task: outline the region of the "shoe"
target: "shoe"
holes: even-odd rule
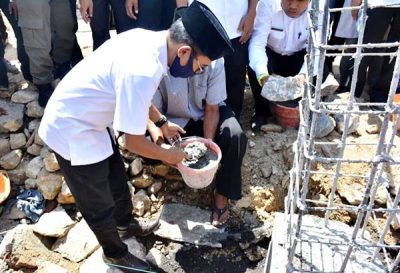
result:
[[[8,60],[4,59],[4,61],[6,68],[7,72],[14,74],[18,74],[19,72],[18,68],[14,65],[9,62]]]
[[[39,92],[39,96],[38,101],[40,106],[44,108],[46,107],[47,103],[51,96],[54,90],[50,83],[47,84],[39,85],[37,85],[37,87]]]
[[[266,124],[267,122],[267,118],[265,116],[259,115],[253,115],[250,122],[251,124],[251,129],[255,132],[259,132],[262,125]]]
[[[148,263],[128,252],[127,254],[120,258],[112,258],[108,257],[103,254],[103,261],[109,266],[115,267],[123,272],[129,273],[136,272],[145,272],[151,269]]]
[[[145,219],[141,220],[133,219],[131,223],[129,225],[125,226],[117,226],[117,229],[119,234],[121,238],[125,238],[133,236],[146,236],[152,233],[158,228],[160,224],[159,219],[155,219],[149,220]]]

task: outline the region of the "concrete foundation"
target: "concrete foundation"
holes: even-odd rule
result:
[[[275,222],[272,237],[267,256],[265,268],[265,273],[307,272],[324,272],[328,273],[339,272],[348,248],[347,242],[350,240],[353,228],[343,223],[331,220],[326,228],[324,224],[324,219],[316,216],[309,215],[303,216],[302,220],[301,235],[301,241],[297,244],[295,256],[293,260],[293,264],[288,265],[288,256],[289,250],[285,248],[285,243],[287,239],[287,222],[283,213],[277,213],[275,217]],[[387,272],[383,263],[378,259],[371,261],[375,248],[372,247],[355,246],[353,250],[344,273],[383,273]],[[357,244],[370,244],[368,233],[365,239],[357,239]],[[318,242],[307,242],[309,240]],[[296,218],[294,222],[298,222]]]

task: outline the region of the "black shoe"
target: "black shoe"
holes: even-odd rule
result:
[[[150,270],[150,267],[148,263],[128,252],[127,254],[120,258],[114,258],[106,257],[103,253],[103,261],[109,266],[115,267],[123,272],[129,273],[136,272],[144,272]]]
[[[253,115],[250,122],[251,124],[251,129],[255,132],[259,132],[262,125],[266,124],[267,122],[267,118],[265,116],[259,115]]]
[[[157,229],[160,224],[159,219],[151,220],[141,220],[133,219],[131,223],[127,226],[117,226],[117,229],[119,234],[121,238],[126,238],[132,236],[146,236],[150,234],[156,229]]]
[[[39,85],[37,85],[37,87],[39,92],[39,96],[38,101],[40,106],[44,108],[46,107],[47,103],[51,96],[54,90],[50,83],[47,84]]]

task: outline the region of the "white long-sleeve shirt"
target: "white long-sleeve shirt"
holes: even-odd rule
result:
[[[307,47],[309,35],[307,13],[306,11],[298,17],[292,18],[286,15],[281,6],[281,0],[260,0],[257,5],[256,16],[253,33],[249,45],[249,57],[250,67],[255,71],[257,76],[264,74],[268,74],[267,66],[268,60],[265,50],[267,46],[276,53],[283,55],[291,55]],[[291,65],[289,64],[281,64],[284,65]]]

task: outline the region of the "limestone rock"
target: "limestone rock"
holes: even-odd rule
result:
[[[254,142],[250,140],[248,143],[249,147],[252,148],[256,146],[256,144]]]
[[[38,127],[39,129],[40,121],[39,119],[35,119],[33,120],[30,122],[29,122],[28,126],[28,130],[31,132],[35,131]]]
[[[26,138],[24,134],[23,133],[20,133],[16,134],[10,134],[10,145],[11,149],[15,149],[22,148],[26,143]]]
[[[34,143],[38,145],[45,146],[45,145],[44,141],[40,138],[38,134],[36,132],[34,139]]]
[[[372,115],[368,115],[366,130],[367,133],[372,134],[378,134],[380,131],[382,124],[382,120],[378,117],[380,116]]]
[[[25,180],[25,188],[28,189],[32,189],[37,187],[37,180],[35,179],[29,178]]]
[[[44,213],[40,218],[38,222],[34,226],[34,231],[39,234],[46,236],[55,237],[61,237],[67,234],[68,231],[72,228],[75,223],[69,216],[61,206],[59,206],[52,211],[48,213]]]
[[[1,157],[10,152],[11,150],[10,144],[8,139],[0,139],[0,157]]]
[[[183,181],[182,177],[178,171],[166,165],[162,164],[157,164],[159,165],[151,166],[149,169],[149,170],[152,175],[164,178],[167,180],[174,180]]]
[[[131,176],[135,176],[139,174],[143,169],[142,160],[141,158],[137,158],[133,160],[133,161],[130,165],[130,174]]]
[[[42,171],[39,175],[37,185],[39,191],[43,194],[44,198],[48,200],[52,200],[55,199],[61,190],[62,183],[63,181],[63,177],[59,174],[52,174],[45,172]]]
[[[269,76],[262,89],[261,94],[263,97],[271,101],[283,101],[294,100],[301,97],[304,91],[304,85],[298,80],[294,77],[284,77],[276,75]]]
[[[37,144],[33,144],[27,148],[27,152],[32,155],[36,156],[40,155],[40,152],[42,148],[43,147]]]
[[[24,105],[10,103],[3,100],[1,100],[0,103],[0,133],[15,132],[21,128],[23,124],[24,110]]]
[[[94,234],[84,220],[82,220],[72,228],[65,237],[60,238],[56,241],[52,247],[52,250],[58,252],[64,257],[72,261],[76,262],[80,262],[94,252],[99,246],[99,244]]]
[[[283,132],[283,128],[279,125],[270,123],[269,124],[265,124],[261,126],[260,130],[266,133],[270,132],[274,132],[279,133]]]
[[[40,156],[36,156],[38,157],[33,158],[28,164],[26,168],[26,176],[30,178],[36,179],[38,176],[44,165],[42,158]]]
[[[338,111],[343,111],[347,109],[347,105],[349,102],[350,97],[348,91],[344,93],[331,95],[326,97],[325,100],[327,102],[332,102],[333,105],[326,106],[329,110]],[[358,115],[351,115],[350,118],[349,123],[348,134],[350,134],[356,132],[360,122],[360,116]],[[336,122],[336,130],[340,133],[342,133],[344,129],[344,115],[342,114],[334,114],[334,118]],[[353,106],[353,110],[359,110],[359,106]]]
[[[318,138],[322,138],[326,136],[333,131],[336,125],[336,123],[334,119],[328,115],[326,114],[319,114],[316,120],[315,129],[315,137]]]
[[[21,90],[14,93],[11,98],[11,101],[15,103],[24,103],[24,104],[28,103],[37,99],[39,94],[37,92],[30,90]]]
[[[16,203],[12,205],[8,214],[7,213],[7,218],[13,220],[17,220],[22,219],[26,217],[25,213],[22,211],[17,207],[17,203]]]
[[[56,264],[46,261],[42,263],[41,263],[38,268],[37,271],[34,272],[38,273],[68,273],[68,270]]]
[[[264,178],[268,178],[272,173],[272,166],[269,164],[263,164],[260,168],[262,174]]]
[[[154,183],[154,179],[150,176],[146,174],[143,174],[143,175],[137,178],[132,179],[131,182],[136,188],[143,189],[148,187],[152,184]]]
[[[0,161],[0,165],[3,169],[10,170],[16,168],[20,162],[22,158],[22,151],[20,150],[14,150],[10,152],[2,157],[1,157]]]
[[[40,152],[40,156],[43,158],[45,158],[49,155],[50,151],[48,147],[47,148],[46,146],[42,148]]]
[[[150,210],[151,206],[151,201],[149,197],[147,195],[145,191],[144,194],[141,194],[140,191],[138,193],[132,196],[133,212],[135,215],[139,216],[143,216],[146,212]]]
[[[65,182],[64,180],[62,186],[61,191],[57,196],[57,200],[59,204],[74,204],[75,202],[75,200],[69,188]]]
[[[161,189],[163,185],[162,182],[157,181],[155,182],[151,185],[149,186],[147,191],[149,195],[150,194],[154,194],[158,193]]]
[[[45,168],[49,172],[54,172],[59,170],[60,168],[57,160],[54,153],[49,153],[48,156],[47,156],[43,159]]]
[[[44,112],[44,108],[39,105],[38,101],[35,100],[27,104],[27,108],[26,115],[29,117],[35,118],[39,118],[43,116]]]
[[[347,179],[339,179],[337,187],[337,192],[342,198],[346,199],[349,204],[354,205],[359,205],[362,201],[364,194],[366,185],[366,181],[363,179]],[[381,205],[386,205],[387,200],[387,196],[385,191],[382,185],[378,188],[378,190],[375,198],[375,202]]]
[[[24,185],[25,180],[27,179],[26,172],[26,168],[29,162],[27,157],[24,157],[20,162],[20,163],[16,168],[12,170],[8,170],[7,172],[12,183],[16,185]]]

